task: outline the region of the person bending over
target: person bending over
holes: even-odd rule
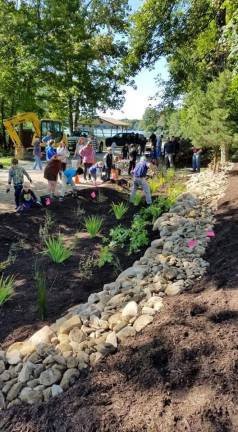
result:
[[[63,172],[62,179],[62,188],[61,195],[62,197],[65,195],[66,189],[69,186],[73,188],[75,185],[75,183],[73,179],[78,175],[84,174],[83,173],[84,171],[82,167],[78,167],[77,169],[71,168],[67,169]]]
[[[134,174],[131,192],[130,197],[130,202],[133,202],[136,192],[141,187],[145,194],[146,200],[147,205],[150,205],[152,202],[150,190],[149,186],[145,178],[146,178],[147,172],[150,164],[146,162],[146,159],[143,155],[140,160],[136,165],[134,170]]]

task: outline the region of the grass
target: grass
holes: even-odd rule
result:
[[[72,256],[72,251],[64,245],[62,238],[59,235],[58,238],[50,237],[46,240],[45,241],[45,246],[42,252],[43,255],[49,256],[54,263],[62,263]]]
[[[92,238],[96,237],[99,233],[101,229],[102,225],[103,219],[97,216],[91,216],[87,218],[85,218],[85,226],[91,238]]]
[[[123,219],[122,218],[126,213],[128,211],[128,207],[124,202],[120,202],[119,204],[112,203],[112,209],[117,220]]]
[[[134,206],[137,206],[135,207],[139,206],[140,202],[141,203],[143,196],[143,195],[141,191],[136,191],[136,193],[132,201]]]
[[[0,157],[0,164],[2,164],[4,168],[10,168],[11,164],[12,156],[8,157]]]
[[[0,305],[4,304],[13,294],[14,292],[13,286],[14,288],[14,280],[15,280],[13,276],[9,276],[5,278],[4,278],[3,274],[0,279]]]

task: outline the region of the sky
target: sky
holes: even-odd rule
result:
[[[136,90],[130,87],[124,87],[126,91],[125,97],[125,101],[124,105],[121,110],[109,110],[103,114],[118,119],[126,118],[131,119],[141,119],[146,108],[146,107],[155,105],[157,101],[151,101],[149,97],[153,97],[158,89],[156,87],[155,80],[156,76],[160,75],[162,79],[168,79],[168,71],[166,63],[166,59],[162,58],[155,65],[154,70],[147,70],[145,69],[139,72],[135,78]],[[143,4],[143,0],[129,0],[129,3],[133,11],[134,11]]]

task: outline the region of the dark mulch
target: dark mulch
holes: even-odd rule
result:
[[[10,247],[20,241],[21,247],[17,252],[17,257],[13,265],[7,268],[5,274],[10,274],[16,277],[17,286],[14,295],[0,310],[0,342],[4,348],[13,342],[23,340],[45,324],[39,318],[37,302],[37,295],[34,279],[34,269],[36,258],[47,276],[48,292],[48,309],[47,322],[53,322],[70,307],[87,300],[90,293],[100,291],[104,284],[115,280],[117,273],[119,269],[112,265],[107,265],[101,268],[95,266],[99,247],[102,243],[102,237],[90,239],[84,227],[84,217],[91,215],[100,215],[104,220],[101,235],[107,237],[110,229],[118,224],[111,210],[111,201],[118,202],[124,199],[128,199],[127,195],[110,188],[105,188],[100,191],[107,199],[103,202],[98,202],[91,198],[92,189],[80,191],[77,198],[68,196],[63,202],[56,202],[47,209],[54,219],[54,226],[52,232],[56,234],[60,231],[66,242],[74,243],[73,256],[62,265],[52,264],[49,258],[39,255],[41,248],[39,233],[40,226],[43,222],[45,214],[45,209],[35,209],[30,212],[21,215],[13,214],[0,214],[0,262],[7,258]],[[125,250],[118,250],[116,254],[119,261],[121,270],[130,266],[141,253],[128,256]],[[131,206],[121,223],[130,228],[132,217],[136,211],[135,207]],[[78,216],[76,212],[79,204],[86,213],[82,216]],[[76,233],[80,233],[80,239],[76,239]],[[151,232],[151,238],[155,235]]]
[[[77,384],[62,395],[50,401],[33,407],[26,406],[14,407],[0,414],[0,430],[4,432],[165,432],[238,432],[238,411],[237,407],[238,385],[238,339],[237,335],[238,325],[238,269],[238,251],[237,247],[238,233],[236,226],[238,217],[238,197],[237,176],[230,178],[230,185],[217,213],[216,236],[208,248],[207,257],[211,265],[208,273],[194,291],[177,297],[165,300],[163,309],[151,325],[143,333],[132,339],[117,353],[111,356],[93,370],[81,376]]]

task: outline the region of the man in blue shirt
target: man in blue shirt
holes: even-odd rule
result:
[[[53,141],[53,133],[52,131],[48,131],[46,136],[44,137],[43,137],[42,141],[46,146],[52,139]]]
[[[47,147],[46,148],[46,160],[48,161],[57,153],[55,148],[53,147],[54,141],[55,140],[50,140]]]
[[[67,186],[69,186],[74,187],[75,185],[73,178],[77,176],[78,175],[83,174],[83,169],[80,167],[76,168],[78,169],[71,168],[67,169],[63,172],[62,179],[62,189],[61,194],[62,198],[65,194],[65,193]]]
[[[146,200],[147,205],[150,205],[152,202],[151,195],[148,183],[147,183],[145,178],[149,167],[149,163],[146,162],[146,158],[144,157],[145,156],[141,157],[140,162],[137,163],[134,170],[134,175],[132,187],[130,197],[130,202],[133,202],[134,197],[138,188],[142,188],[145,194]]]

